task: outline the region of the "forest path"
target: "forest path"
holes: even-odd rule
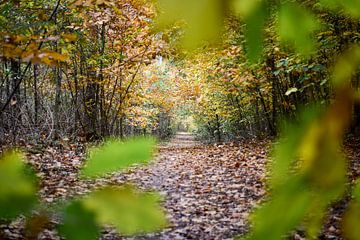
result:
[[[237,235],[245,234],[248,229],[247,216],[264,195],[265,164],[268,146],[268,142],[254,141],[246,141],[235,143],[205,145],[194,140],[193,135],[186,133],[178,133],[170,142],[159,145],[157,157],[148,165],[134,167],[125,172],[120,172],[113,175],[109,178],[102,178],[95,180],[88,180],[80,179],[78,172],[82,166],[85,158],[83,146],[76,144],[70,145],[66,148],[47,147],[40,153],[28,153],[28,162],[33,166],[41,180],[40,197],[46,203],[52,203],[60,199],[67,199],[73,196],[88,192],[92,189],[108,184],[121,184],[131,182],[141,189],[146,190],[157,190],[164,198],[164,208],[168,216],[170,226],[161,232],[134,237],[129,239],[150,239],[154,240],[169,239],[230,239]],[[21,239],[25,222],[21,219],[8,226],[0,226],[7,234],[5,239]],[[111,240],[122,239],[114,230],[106,228],[103,232],[101,239]],[[60,239],[54,228],[44,231],[39,239]],[[30,150],[36,146],[29,146]]]
[[[194,147],[198,145],[201,145],[201,143],[195,140],[195,136],[193,134],[186,132],[178,132],[170,141],[160,145],[160,148],[181,148]]]
[[[170,142],[159,147],[159,154],[156,161],[149,165],[135,170],[128,174],[119,174],[114,176],[115,181],[121,183],[125,181],[129,181],[144,189],[154,189],[160,192],[165,198],[164,206],[170,220],[170,227],[159,233],[136,237],[135,239],[227,239],[246,232],[248,228],[247,219],[249,213],[253,207],[264,194],[263,184],[266,149],[264,144],[251,142],[239,144],[231,143],[227,144],[205,145],[198,143],[190,133],[178,133]],[[103,239],[115,239],[111,232],[103,235]]]

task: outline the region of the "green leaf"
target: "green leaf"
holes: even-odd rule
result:
[[[262,55],[264,47],[264,30],[268,17],[268,13],[267,6],[263,0],[257,7],[257,8],[252,11],[245,19],[246,27],[245,35],[246,41],[246,53],[250,63],[255,63],[259,61]]]
[[[279,14],[279,34],[282,41],[292,43],[299,54],[308,55],[312,53],[315,47],[314,40],[311,35],[315,31],[319,29],[320,25],[316,18],[305,9],[299,5],[292,3],[285,3],[281,8]]]
[[[126,168],[134,164],[139,163],[145,163],[151,160],[154,151],[155,145],[155,140],[152,138],[139,138],[135,139],[131,139],[126,142],[119,140],[111,140],[105,143],[102,147],[98,148],[92,149],[90,153],[90,157],[87,161],[85,167],[82,172],[83,176],[90,177],[95,177]]]
[[[311,193],[304,187],[304,183],[302,179],[295,177],[290,180],[285,186],[275,193],[270,201],[266,203],[259,209],[255,213],[253,217],[253,231],[249,238],[254,240],[261,239],[276,240],[281,239],[291,230],[298,225],[307,213],[311,202]]]
[[[360,62],[360,46],[358,45],[354,45],[356,46],[351,47],[338,61],[335,66],[333,72],[332,83],[337,87],[341,87],[342,85],[350,83],[350,81],[354,72],[358,69]]]
[[[298,91],[298,88],[293,87],[293,88],[288,89],[286,93],[285,94],[286,96],[290,96],[289,95]]]
[[[195,1],[191,0],[185,0],[181,1],[177,0],[159,0],[159,9],[162,11],[157,20],[157,24],[160,29],[167,27],[172,24],[178,22],[184,22],[183,26],[185,31],[184,37],[182,39],[182,46],[191,50],[204,44],[204,41],[214,42],[220,39],[221,33],[223,26],[224,13],[221,9],[225,9],[225,2],[220,0],[199,0]]]
[[[321,0],[320,2],[327,7],[334,10],[339,10],[341,9],[345,11],[345,13],[346,13],[353,17],[358,18],[360,17],[360,1],[358,0]]]
[[[12,151],[4,154],[0,159],[0,218],[11,219],[16,217],[20,214],[26,214],[34,207],[37,202],[36,191],[36,183],[35,178],[27,169],[25,165],[21,160],[25,157],[19,152]]]
[[[92,212],[85,208],[81,202],[76,201],[69,205],[65,210],[63,214],[63,222],[58,228],[60,234],[68,240],[79,240],[88,239],[86,240],[98,239],[100,234],[100,230],[95,220],[95,213]]]
[[[360,201],[352,201],[349,205],[343,219],[343,229],[344,237],[346,237],[346,239],[353,240],[358,240],[360,235],[360,228],[358,227],[360,224]]]
[[[116,227],[120,234],[132,234],[144,232],[150,232],[158,230],[166,226],[166,220],[165,215],[159,204],[160,197],[154,193],[143,193],[135,191],[133,187],[129,186],[125,186],[121,187],[108,187],[93,193],[83,200],[84,206],[90,210],[96,213],[98,224],[110,224]]]
[[[283,122],[282,127],[281,134],[286,137],[280,139],[280,140],[275,146],[272,155],[273,162],[272,160],[269,164],[269,166],[271,173],[270,181],[271,187],[275,188],[280,185],[286,183],[291,175],[290,173],[291,167],[296,161],[298,156],[298,152],[296,150],[300,145],[305,133],[304,130],[308,128],[313,121],[321,115],[322,111],[318,106],[310,106],[312,107],[307,107],[306,112],[304,109],[299,115],[299,123],[289,122]]]
[[[358,181],[353,190],[353,194],[354,198],[355,198],[360,201],[360,181]]]

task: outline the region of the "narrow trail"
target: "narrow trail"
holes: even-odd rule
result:
[[[43,202],[49,204],[61,199],[66,199],[88,193],[92,189],[109,184],[133,183],[139,188],[145,190],[156,190],[162,195],[164,200],[163,205],[169,220],[169,227],[160,232],[128,238],[122,238],[111,228],[104,229],[101,239],[107,240],[124,239],[142,239],[159,240],[192,239],[206,240],[219,239],[231,239],[238,235],[243,235],[249,230],[248,215],[264,196],[265,165],[268,146],[268,142],[254,141],[246,141],[234,143],[205,145],[196,141],[192,135],[187,133],[178,133],[169,143],[159,145],[157,157],[148,165],[134,167],[125,172],[119,172],[108,178],[101,178],[94,180],[87,180],[79,178],[78,172],[81,168],[86,157],[75,145],[66,149],[60,149],[48,147],[40,153],[28,153],[28,161],[36,171],[40,179],[40,190],[39,194]],[[23,239],[24,218],[19,218],[9,226],[4,225],[0,227],[6,234],[6,239]],[[41,233],[40,239],[61,240],[56,230],[50,227]]]
[[[150,165],[136,170],[128,174],[119,174],[114,176],[114,181],[121,183],[125,181],[129,181],[144,189],[155,189],[163,195],[165,200],[164,207],[169,217],[170,226],[162,232],[135,237],[137,239],[230,239],[237,235],[246,233],[248,229],[247,217],[250,211],[264,194],[263,185],[265,157],[265,147],[260,144],[245,144],[203,145],[196,141],[192,135],[187,133],[178,133],[170,142],[159,147],[159,157]],[[103,239],[114,239],[114,235],[110,232],[103,235]]]

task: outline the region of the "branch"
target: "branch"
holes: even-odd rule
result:
[[[31,65],[31,62],[29,62],[24,70],[21,74],[17,83],[15,87],[11,93],[9,97],[1,109],[0,113],[0,117],[4,112],[6,108],[7,108],[15,94],[19,88],[25,76]],[[61,2],[61,0],[58,0],[58,1],[53,11],[48,20],[48,22],[49,22],[53,19],[57,12]],[[39,50],[41,49],[44,42],[41,42],[38,47],[38,51]],[[45,28],[45,33],[47,32]]]

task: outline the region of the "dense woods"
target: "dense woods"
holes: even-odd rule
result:
[[[249,239],[314,239],[326,235],[331,224],[336,239],[360,239],[356,227],[360,222],[359,154],[357,150],[360,134],[360,87],[358,66],[360,62],[360,3],[355,0],[309,0],[305,1],[227,0],[192,1],[164,0],[155,1],[139,0],[0,0],[0,149],[3,154],[0,161],[0,202],[0,213],[0,224],[7,226],[21,214],[29,218],[19,238],[34,239],[60,214],[62,221],[55,220],[59,234],[69,239],[97,239],[102,225],[113,225],[119,234],[127,235],[150,232],[169,226],[159,203],[160,196],[151,192],[143,192],[130,185],[114,186],[113,180],[103,180],[111,185],[99,190],[92,187],[111,173],[150,161],[156,149],[160,147],[157,166],[165,171],[188,171],[205,178],[207,163],[217,179],[230,193],[233,186],[255,184],[254,194],[246,195],[246,208],[252,216],[244,228],[230,231],[219,238],[210,233],[197,232],[171,237],[219,239],[241,235]],[[42,166],[50,151],[53,156],[63,156],[64,169],[87,189],[64,197],[65,204],[54,214],[39,209],[37,203],[50,198],[44,188],[52,178],[48,175],[52,165]],[[162,192],[164,185],[158,186],[167,177],[150,167],[146,172],[155,171],[153,180],[146,180],[145,186]],[[30,164],[40,179],[40,197],[33,182],[34,174],[26,172]],[[235,170],[244,171],[251,165],[251,177],[243,172],[243,179],[237,183]],[[225,165],[231,179],[216,172],[216,168]],[[19,190],[11,190],[4,178],[12,179]],[[152,137],[161,142],[173,138],[163,150]],[[10,238],[0,226],[0,238]],[[183,162],[184,157],[192,159],[193,163]],[[81,159],[73,164],[70,156]],[[92,231],[80,230],[82,224]],[[328,219],[335,214],[336,223]],[[189,169],[177,166],[175,160]],[[9,150],[18,147],[24,152]],[[114,215],[111,207],[120,211]]]
[[[2,139],[19,140],[19,136],[37,140],[52,140],[61,138],[80,137],[90,140],[94,140],[111,135],[122,136],[126,134],[139,134],[149,130],[157,131],[158,119],[162,116],[162,125],[166,125],[167,113],[161,104],[152,100],[156,95],[156,89],[151,90],[150,87],[156,80],[146,78],[144,67],[153,63],[156,57],[167,54],[166,44],[155,34],[151,33],[150,19],[155,15],[151,6],[145,6],[141,3],[131,2],[120,2],[96,5],[91,3],[91,7],[84,7],[79,3],[70,4],[65,1],[36,1],[12,2],[2,3],[2,65]],[[167,134],[167,126],[164,127],[162,134]]]

